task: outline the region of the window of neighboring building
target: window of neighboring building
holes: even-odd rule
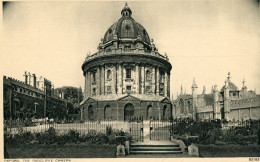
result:
[[[111,80],[112,76],[111,78],[111,70],[107,70],[107,80]]]
[[[96,88],[93,88],[93,93],[91,94],[96,95]]]
[[[126,86],[126,90],[129,91],[131,91],[131,86]]]
[[[111,92],[111,86],[107,86],[107,94],[110,94]]]
[[[126,78],[130,79],[131,77],[131,69],[130,68],[126,68]]]
[[[184,114],[184,102],[181,98],[179,105],[180,105],[180,114]]]
[[[188,101],[187,104],[189,113],[192,113],[193,109],[192,111],[192,106],[190,101]]]

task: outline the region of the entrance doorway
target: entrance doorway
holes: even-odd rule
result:
[[[124,120],[126,121],[130,119],[132,117],[134,117],[134,106],[130,103],[129,103],[125,105],[124,110]]]

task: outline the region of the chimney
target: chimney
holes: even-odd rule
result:
[[[37,88],[36,87],[36,75],[34,74],[32,74],[33,80],[33,87]]]
[[[25,84],[28,84],[28,76],[26,70],[24,75],[25,77]]]

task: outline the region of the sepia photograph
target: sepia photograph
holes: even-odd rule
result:
[[[124,160],[148,160],[147,158],[157,161],[189,160],[211,158],[225,160],[232,158],[239,158],[243,161],[259,161],[260,152],[260,0],[218,0],[126,1],[74,1],[2,1],[1,54],[1,107],[2,136],[1,143],[3,158],[6,162],[17,161],[29,162],[50,161],[68,162],[76,160],[94,160],[100,158],[107,160],[112,158]]]

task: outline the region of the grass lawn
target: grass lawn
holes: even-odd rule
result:
[[[83,143],[81,144],[67,144],[62,146],[58,145],[41,145],[35,144],[35,145],[13,146],[6,146],[8,153],[10,158],[114,158],[116,153],[116,145],[110,145],[106,144],[102,145],[98,145],[92,144]]]
[[[260,145],[249,145],[245,146],[239,145],[207,145],[195,144],[198,146],[201,156],[206,157],[259,157],[260,155]]]

